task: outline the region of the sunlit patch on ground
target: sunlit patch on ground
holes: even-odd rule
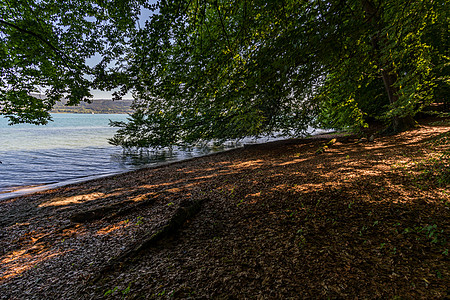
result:
[[[96,200],[105,196],[105,194],[103,193],[92,193],[90,194],[78,195],[70,197],[65,198],[53,199],[51,201],[40,204],[39,207],[60,206],[72,205],[73,204],[78,204],[90,201]]]
[[[100,235],[105,235],[113,232],[119,230],[123,229],[125,227],[130,226],[130,223],[125,221],[121,221],[121,222],[104,227],[97,231],[97,234]]]
[[[251,168],[264,164],[264,161],[259,159],[260,160],[253,160],[240,163],[235,164],[233,165],[233,169],[239,169],[253,167]]]
[[[45,247],[39,246],[24,250],[14,251],[6,255],[4,259],[1,261],[0,274],[0,282],[7,279],[20,275],[26,271],[32,268],[37,266],[38,264],[69,252],[71,251],[65,251],[63,252],[51,250],[45,250]],[[29,253],[31,250],[32,254]]]

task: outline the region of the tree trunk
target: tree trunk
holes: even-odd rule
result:
[[[397,75],[391,67],[391,63],[387,61],[383,61],[378,57],[379,62],[377,63],[382,66],[381,75],[388,98],[391,105],[395,104],[399,98],[398,95],[398,91],[394,85],[397,80]],[[380,50],[380,45],[382,42],[379,33],[381,30],[379,21],[381,20],[378,9],[371,0],[362,0],[362,5],[367,19],[374,27],[377,34],[371,37],[371,43],[377,54]],[[411,116],[400,118],[397,116],[393,116],[389,131],[397,132],[405,130],[414,126],[416,123]]]
[[[396,74],[393,74],[383,69],[381,72],[382,77],[386,93],[387,93],[389,99],[389,103],[392,105],[398,100],[397,89],[393,86],[397,78]],[[394,133],[400,131],[402,130],[398,127],[401,127],[401,121],[397,116],[393,116],[392,118],[391,129]]]

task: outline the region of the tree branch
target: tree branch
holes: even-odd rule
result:
[[[70,66],[76,69],[80,69],[77,65],[71,62],[69,62],[70,58],[67,58],[65,54],[57,48],[50,42],[44,38],[40,35],[34,32],[20,27],[14,24],[1,19],[0,20],[0,24],[13,28],[23,33],[33,36],[46,45],[58,55],[65,65]]]
[[[224,25],[221,13],[220,12],[219,7],[217,1],[214,1],[214,3],[216,7],[217,13],[218,13],[221,24],[222,30],[223,31],[226,38],[227,43],[230,51],[232,51],[231,46],[231,44],[229,40],[228,34]]]

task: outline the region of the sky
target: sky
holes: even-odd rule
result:
[[[91,90],[92,95],[94,100],[99,99],[112,99],[112,95],[113,91],[107,91],[95,90]],[[131,94],[132,93],[127,93],[126,95],[121,98],[124,99],[131,99],[133,98]]]
[[[93,99],[112,99],[112,94],[114,91],[91,90],[92,96],[93,94]],[[141,12],[140,14],[138,23],[142,26],[144,26],[145,22],[154,12],[145,8],[141,7]],[[92,65],[93,66],[100,62],[101,58],[99,55],[93,57],[88,60],[88,64]],[[132,99],[132,97],[131,93],[127,93],[123,98],[124,99]],[[148,1],[152,3],[153,3],[157,1],[155,0]],[[157,10],[156,13],[158,12]]]

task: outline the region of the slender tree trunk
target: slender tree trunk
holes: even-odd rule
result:
[[[386,70],[382,70],[381,73],[386,92],[388,96],[390,104],[391,104],[395,103],[398,99],[397,91],[393,86],[396,80],[397,75],[390,73]]]
[[[396,74],[393,74],[388,71],[383,69],[381,72],[382,77],[385,88],[387,94],[389,99],[389,103],[392,105],[398,100],[398,96],[396,88],[395,89],[394,84],[397,78]],[[401,126],[400,124],[401,122],[397,116],[393,116],[392,121],[392,130],[395,132],[399,131]]]
[[[374,3],[370,0],[362,0],[362,4],[364,11],[366,15],[366,19],[373,25],[375,30],[378,33],[371,37],[371,42],[373,47],[376,52],[379,52],[383,42],[381,37],[377,34],[381,31],[380,24],[380,13],[378,9]],[[395,104],[399,98],[397,89],[394,85],[397,80],[397,75],[391,66],[392,64],[379,58],[379,63],[382,67],[381,71],[381,75],[388,98],[391,105]],[[400,118],[397,116],[393,116],[391,127],[392,131],[395,132],[401,131],[411,127],[415,125],[415,122],[411,116],[408,116],[404,118]]]

